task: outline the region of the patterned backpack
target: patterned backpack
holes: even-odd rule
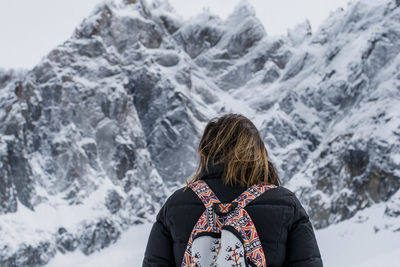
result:
[[[253,200],[268,190],[277,186],[273,185],[266,185],[262,183],[250,187],[246,190],[238,197],[230,203],[221,203],[213,192],[203,180],[199,180],[189,186],[201,200],[206,208],[204,212],[200,217],[194,227],[190,235],[181,266],[200,267],[218,266],[223,267],[227,266],[238,267],[252,266],[267,267],[266,256],[263,250],[255,227],[248,213],[244,208]]]

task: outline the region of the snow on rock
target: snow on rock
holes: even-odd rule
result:
[[[39,64],[22,75],[0,75],[0,264],[10,266],[43,265],[66,254],[85,255],[94,254],[117,243],[131,226],[151,222],[166,196],[195,172],[197,164],[197,145],[205,125],[210,118],[229,112],[241,113],[253,120],[260,131],[285,186],[294,191],[306,208],[316,228],[334,227],[338,222],[352,220],[358,212],[384,206],[385,221],[398,220],[400,176],[399,168],[400,82],[400,10],[393,0],[359,0],[351,3],[345,10],[337,9],[313,35],[307,21],[291,30],[284,36],[269,36],[248,2],[241,2],[225,21],[206,11],[185,22],[166,1],[111,1],[100,4],[77,28],[72,36],[45,56]]]
[[[288,32],[288,37],[294,46],[297,46],[301,44],[308,38],[312,35],[312,32],[311,25],[308,19],[305,20],[305,21],[295,26],[293,29],[289,29]]]
[[[134,226],[125,232],[115,244],[100,251],[96,251],[89,257],[88,257],[80,251],[76,251],[72,253],[67,253],[65,254],[59,253],[45,266],[52,267],[58,267],[79,266],[90,267],[107,266],[120,267],[141,266],[147,241],[151,228],[151,224],[146,223],[136,226]]]
[[[10,81],[21,79],[27,72],[27,70],[23,69],[6,69],[0,68],[0,89],[4,88]]]

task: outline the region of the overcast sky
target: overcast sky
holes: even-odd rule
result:
[[[31,68],[54,47],[69,38],[73,32],[74,28],[91,12],[95,5],[104,0],[0,0],[0,68]],[[262,21],[269,35],[275,35],[286,34],[286,29],[292,27],[308,18],[311,23],[314,32],[323,20],[328,17],[331,11],[339,7],[345,8],[350,0],[247,0],[255,7],[258,18]],[[168,0],[183,18],[188,18],[201,12],[203,8],[207,8],[212,12],[224,18],[231,12],[240,0]]]

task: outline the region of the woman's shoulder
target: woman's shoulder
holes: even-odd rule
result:
[[[281,190],[281,194],[283,198],[291,199],[292,205],[297,206],[301,206],[301,205],[300,201],[296,195],[297,194],[290,189],[286,187],[282,186],[280,186]]]
[[[264,204],[277,205],[281,205],[292,206],[290,207],[296,206],[299,202],[298,198],[297,198],[295,193],[290,189],[284,186],[280,185],[267,191],[256,199],[253,204]]]
[[[296,197],[295,193],[290,189],[284,186],[280,185],[281,186],[278,186],[274,189],[277,189],[278,195],[284,198],[289,198]]]
[[[182,205],[188,205],[193,204],[193,203],[202,205],[201,201],[191,189],[185,186],[183,186],[179,188],[174,190],[172,194],[169,196],[165,202],[165,205],[171,206]]]

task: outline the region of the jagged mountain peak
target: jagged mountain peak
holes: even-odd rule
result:
[[[255,17],[256,15],[256,11],[252,4],[247,0],[242,0],[244,1],[239,1],[235,6],[231,14],[228,15],[227,20],[228,22],[233,24],[236,23],[240,22],[244,19],[248,18],[249,17]]]
[[[350,1],[345,9],[339,8],[331,12],[327,19],[322,22],[322,23],[315,33],[315,43],[325,42],[331,38],[333,39],[337,39],[336,34],[352,34],[356,35],[361,32],[367,32],[376,29],[377,23],[383,20],[389,21],[391,16],[396,16],[398,5],[395,0],[380,0],[378,1],[362,0],[360,1]]]
[[[119,5],[114,2],[107,2],[97,7],[96,11],[77,28],[75,36],[77,37],[90,38],[97,35],[104,39],[106,46],[113,45],[121,53],[125,48],[126,42],[131,44],[138,41],[147,48],[171,47],[175,44],[169,42],[169,38],[165,38],[166,42],[163,42],[163,36],[166,32],[175,36],[175,40],[178,39],[184,43],[186,38],[195,38],[204,44],[199,44],[192,48],[183,47],[192,58],[197,56],[204,49],[211,48],[218,44],[221,50],[226,49],[229,53],[242,55],[254,42],[260,41],[266,34],[262,24],[255,15],[254,8],[248,3],[239,3],[233,12],[226,20],[222,20],[217,16],[205,11],[189,21],[184,21],[174,10],[167,1],[159,1],[148,4],[143,1],[138,1],[137,3],[128,5],[120,4]]]
[[[312,28],[309,20],[307,19],[303,22],[298,24],[292,29],[288,29],[287,34],[288,38],[290,39],[291,43],[293,46],[297,46],[301,44],[307,39],[312,36]]]
[[[175,183],[179,185],[194,172],[197,162],[196,146],[205,125],[210,118],[229,112],[243,113],[255,122],[284,183],[299,195],[316,227],[321,228],[351,217],[359,210],[390,199],[390,214],[396,214],[395,195],[399,188],[398,104],[400,45],[400,10],[394,1],[382,0],[378,2],[363,0],[333,14],[313,35],[307,21],[286,36],[268,36],[249,4],[241,4],[227,20],[205,12],[189,20],[183,20],[162,1],[151,5],[141,1],[128,3],[108,2],[99,5],[92,14],[81,23],[72,37],[54,49],[38,64],[23,76],[9,81],[0,92],[0,217],[0,243],[8,247],[0,252],[0,264],[21,261],[26,258],[38,264],[47,263],[39,255],[45,254],[49,260],[57,252],[78,249],[87,254],[112,244],[128,226],[150,220],[169,192],[168,187]],[[65,222],[56,221],[32,226],[26,218],[38,219],[47,213],[56,218],[62,216],[74,218]],[[13,230],[17,221],[20,229],[18,233]],[[230,23],[243,17],[234,27]],[[33,240],[24,240],[29,234]],[[64,244],[76,244],[70,248]]]

